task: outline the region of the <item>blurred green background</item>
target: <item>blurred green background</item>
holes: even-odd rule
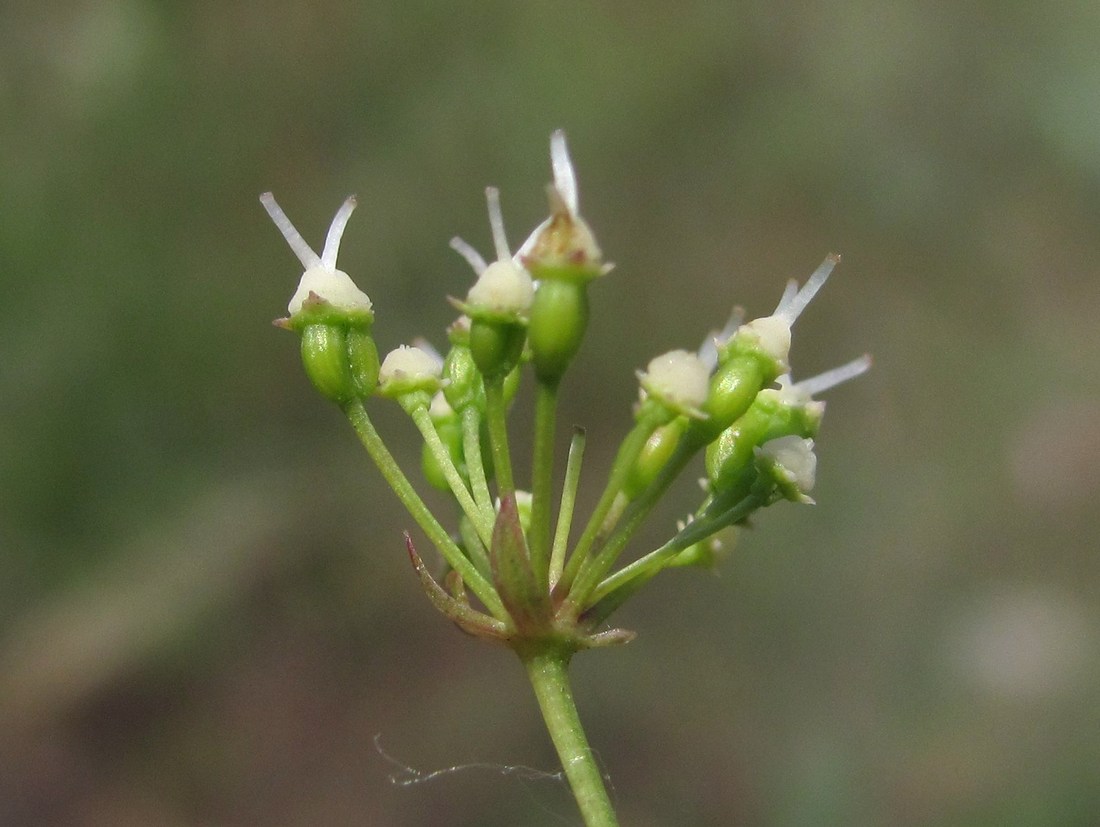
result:
[[[513,244],[544,215],[550,130],[566,129],[580,178],[582,208],[617,270],[593,289],[594,321],[565,395],[562,419],[589,427],[584,493],[591,502],[637,393],[633,372],[662,350],[693,346],[737,304],[766,314],[789,277],[805,277],[831,249],[845,261],[796,329],[794,367],[804,377],[870,350],[877,361],[870,375],[833,393],[820,442],[817,508],[781,505],[762,515],[717,576],[679,571],[661,577],[620,615],[639,640],[574,662],[579,702],[627,825],[1095,825],[1100,811],[1100,517],[1100,288],[1100,7],[1094,2],[667,3],[201,2],[7,0],[0,9],[0,824],[21,825],[547,825],[580,823],[562,784],[473,767],[412,787],[393,786],[384,752],[424,772],[469,763],[557,768],[515,658],[460,635],[428,606],[406,561],[399,532],[410,525],[336,410],[315,395],[301,371],[294,336],[274,328],[301,270],[256,200],[269,188],[315,247],[345,194],[360,194],[340,261],[375,301],[382,349],[424,334],[437,343],[472,275],[446,243],[455,233],[488,250],[483,187],[499,185]],[[687,479],[642,539],[656,544],[699,497]],[[408,465],[419,451],[408,422],[379,404],[379,425]]]

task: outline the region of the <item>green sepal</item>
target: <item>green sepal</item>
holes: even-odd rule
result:
[[[419,407],[429,407],[433,396],[441,389],[442,380],[434,376],[411,377],[407,375],[396,375],[378,384],[376,392],[380,397],[396,400],[407,413]]]
[[[512,618],[520,634],[527,636],[545,634],[549,631],[552,612],[549,594],[539,586],[521,524],[514,494],[506,494],[502,499],[493,531],[490,553],[492,572],[497,590],[505,607]]]
[[[306,327],[317,324],[359,329],[369,332],[374,320],[374,311],[362,310],[351,311],[333,305],[311,292],[298,312],[289,317],[275,320],[274,325],[302,333]]]
[[[528,337],[535,371],[539,381],[549,384],[557,383],[578,351],[585,333],[589,316],[589,301],[585,283],[559,278],[547,278],[539,282],[531,308],[528,329]]]
[[[541,281],[563,281],[583,285],[605,274],[609,270],[602,265],[596,266],[591,263],[577,264],[555,264],[541,263],[529,257],[525,262],[528,270],[534,280]]]

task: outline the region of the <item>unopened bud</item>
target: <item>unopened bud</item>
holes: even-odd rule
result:
[[[414,393],[424,393],[429,397],[424,400],[426,406],[431,398],[441,387],[441,363],[419,347],[401,346],[388,354],[382,362],[379,373],[378,393],[391,399]]]
[[[792,436],[787,436],[767,442],[757,450],[758,463],[761,467],[761,472],[771,476],[783,497],[791,501],[812,504],[813,500],[808,495],[815,485],[816,465],[816,456],[813,451],[813,440]]]

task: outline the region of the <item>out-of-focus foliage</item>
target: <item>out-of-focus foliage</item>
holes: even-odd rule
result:
[[[468,289],[469,269],[445,244],[456,233],[487,249],[482,188],[498,184],[514,241],[543,216],[548,132],[567,129],[585,211],[617,271],[593,289],[594,323],[567,388],[564,417],[590,428],[583,492],[590,497],[628,418],[637,368],[670,347],[693,347],[737,302],[766,313],[788,277],[805,275],[833,248],[846,259],[799,327],[793,363],[803,377],[870,349],[874,372],[833,394],[821,441],[816,509],[775,508],[747,533],[717,579],[686,571],[663,576],[622,618],[641,633],[630,647],[577,658],[578,698],[627,825],[1087,825],[1100,809],[1100,621],[1097,499],[1100,495],[1100,290],[1100,9],[1095,2],[732,4],[617,3],[197,2],[15,0],[0,7],[0,723],[0,823],[28,825],[561,824],[576,818],[561,783],[474,768],[402,788],[374,743],[423,771],[472,762],[553,768],[554,759],[517,663],[449,629],[422,599],[399,542],[405,518],[335,410],[314,395],[300,369],[295,338],[274,328],[300,271],[255,199],[271,188],[314,245],[346,193],[361,195],[340,260],[374,300],[381,347],[422,334],[440,343],[452,313],[443,298]],[[655,516],[648,539],[667,537],[677,512]],[[382,416],[393,443],[408,423]]]

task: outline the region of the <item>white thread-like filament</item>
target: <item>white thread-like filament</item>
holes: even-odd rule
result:
[[[551,159],[555,188],[562,198],[570,213],[575,216],[578,212],[578,198],[576,177],[573,165],[568,151],[564,131],[559,129],[554,131],[551,136]]]
[[[456,236],[450,240],[449,246],[461,255],[471,266],[479,277],[487,268],[487,264],[478,251],[460,237]]]
[[[496,255],[498,261],[508,261],[511,257],[505,232],[500,200],[499,190],[495,187],[487,187],[486,192],[489,218]]]
[[[322,266],[330,270],[335,270],[337,257],[342,236],[351,214],[357,205],[356,195],[349,195],[339,209],[334,217],[327,234],[325,244],[321,256]]]
[[[271,218],[287,242],[306,270],[323,266],[321,258],[312,250],[278,204],[270,191],[260,195],[260,200]]]

